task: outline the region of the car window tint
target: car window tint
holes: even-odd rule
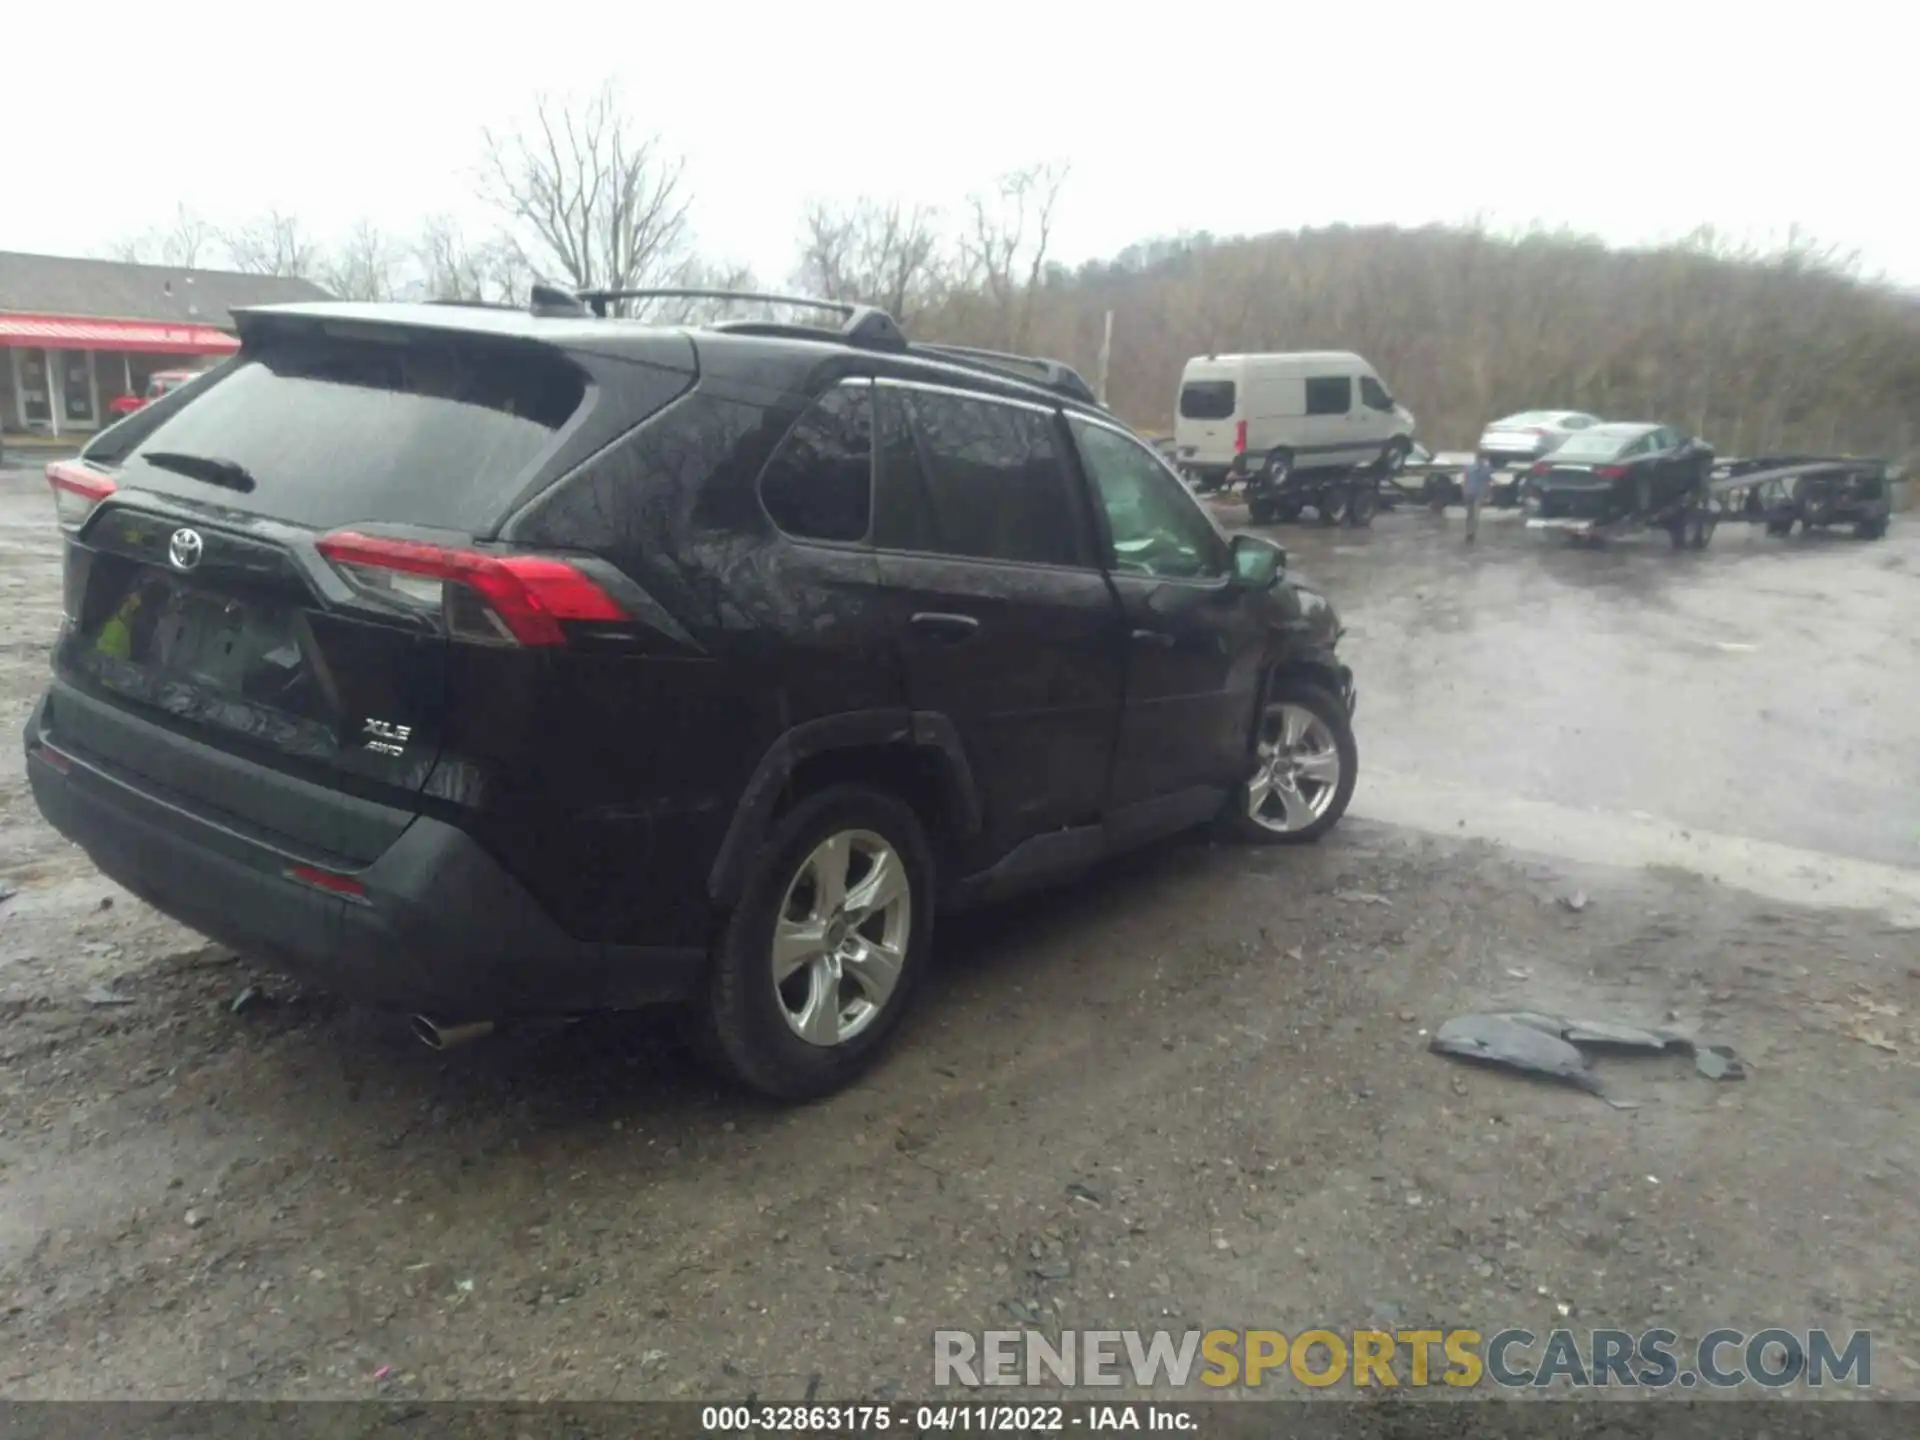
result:
[[[892,550],[933,552],[938,549],[927,484],[906,391],[888,385],[876,388],[876,455],[877,469],[873,534],[875,546]]]
[[[837,387],[816,401],[794,426],[770,460],[761,478],[761,497],[770,516],[783,532],[798,538],[846,542],[859,541],[867,535],[871,516],[873,431],[871,385],[851,384]]]
[[[587,398],[584,374],[559,354],[521,352],[480,339],[422,337],[405,345],[304,333],[270,338],[223,378],[196,386],[188,402],[140,439],[126,462],[133,485],[174,496],[218,504],[234,494],[214,483],[143,463],[144,452],[175,452],[233,461],[256,478],[245,507],[254,514],[313,528],[378,522],[478,530],[525,480]],[[685,383],[681,378],[659,396],[662,405]],[[167,382],[156,375],[151,384],[164,395]]]
[[[1360,381],[1360,391],[1363,404],[1372,409],[1383,412],[1391,412],[1393,405],[1392,400],[1380,382],[1372,376],[1361,376]]]
[[[1179,412],[1182,418],[1197,420],[1221,420],[1233,417],[1236,404],[1236,384],[1230,380],[1216,381],[1192,381],[1184,384],[1179,401]]]
[[[1349,413],[1352,406],[1352,379],[1346,376],[1308,378],[1305,383],[1306,413],[1311,416]]]
[[[930,391],[898,390],[889,400],[910,416],[917,444],[910,453],[902,435],[889,426],[885,465],[889,489],[883,544],[891,548],[918,548],[961,557],[1059,565],[1090,564],[1054,418],[1051,414],[1024,407]],[[924,496],[919,518],[909,515],[915,488]]]
[[[1229,562],[1226,543],[1184,485],[1147,449],[1134,440],[1106,427],[1071,417],[1070,423],[1083,465],[1106,513],[1110,539],[1109,564],[1118,571],[1170,578],[1205,579],[1224,577]]]
[[[1564,418],[1562,422],[1562,428],[1571,431],[1581,431],[1596,423],[1594,417],[1583,415],[1571,415]]]

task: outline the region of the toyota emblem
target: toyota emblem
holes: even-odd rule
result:
[[[181,528],[172,533],[168,546],[169,559],[175,568],[182,571],[190,571],[197,567],[203,556],[204,544],[201,534],[190,528]]]

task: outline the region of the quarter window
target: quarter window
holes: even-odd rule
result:
[[[761,497],[770,516],[782,531],[797,538],[843,542],[859,541],[869,533],[872,505],[873,404],[870,385],[841,385],[820,398],[794,426],[771,459],[761,478]]]
[[[1310,416],[1348,414],[1352,407],[1352,379],[1348,376],[1308,378],[1305,383],[1306,413]]]

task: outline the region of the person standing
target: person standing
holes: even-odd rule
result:
[[[1492,466],[1485,454],[1478,454],[1464,472],[1462,480],[1466,509],[1466,542],[1471,543],[1476,539],[1479,512],[1492,479]]]

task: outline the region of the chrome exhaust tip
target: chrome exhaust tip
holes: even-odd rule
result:
[[[446,1051],[485,1038],[494,1032],[496,1024],[491,1020],[454,1023],[444,1023],[429,1016],[416,1014],[409,1017],[408,1023],[413,1035],[429,1048],[438,1051]]]

